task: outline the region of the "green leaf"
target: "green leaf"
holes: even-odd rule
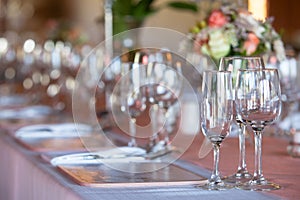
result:
[[[132,14],[133,7],[132,3],[133,4],[132,0],[115,0],[112,6],[114,16],[115,15],[123,16],[130,15]]]
[[[153,6],[151,6],[154,0],[140,0],[136,5],[135,7],[134,5],[133,13],[132,13],[135,19],[141,21],[142,21],[149,15],[155,12],[156,10],[151,7]]]
[[[190,3],[178,1],[174,1],[176,2],[169,2],[167,5],[172,8],[184,10],[190,10],[188,11],[198,12],[198,8],[196,4],[194,3]]]
[[[140,24],[150,15],[156,12],[161,9],[163,8],[161,7],[159,8],[153,7],[155,0],[114,0],[113,7],[112,5],[113,15],[113,26],[114,33],[118,33],[129,29],[134,23],[136,24]],[[164,7],[169,7],[177,9],[187,10],[195,12],[199,11],[198,10],[198,6],[194,3],[188,3],[180,1],[176,1],[166,4],[164,4]]]

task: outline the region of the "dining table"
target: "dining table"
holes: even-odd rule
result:
[[[179,149],[181,144],[188,144],[184,150],[179,152],[172,152],[165,155],[171,161],[166,165],[155,171],[140,173],[124,172],[108,169],[101,165],[87,164],[83,166],[79,165],[56,166],[50,161],[57,156],[81,152],[93,151],[93,147],[108,146],[106,139],[114,141],[116,145],[126,145],[129,139],[128,135],[124,135],[117,126],[113,126],[86,138],[92,146],[86,147],[82,137],[50,138],[40,140],[36,139],[18,137],[17,132],[23,127],[48,123],[52,124],[66,122],[74,123],[72,116],[64,117],[60,116],[53,120],[46,118],[35,120],[2,120],[0,124],[0,200],[7,200],[54,200],[76,200],[83,199],[88,200],[111,199],[212,199],[300,199],[300,158],[289,154],[287,149],[291,142],[291,137],[281,136],[274,134],[266,134],[263,138],[263,152],[262,157],[264,174],[267,179],[280,185],[281,189],[272,191],[248,191],[236,188],[219,191],[211,191],[203,189],[198,185],[204,182],[210,177],[213,164],[213,152],[208,150],[204,156],[200,149],[205,139],[200,130],[190,133],[178,128],[176,141],[170,143]],[[239,149],[238,137],[233,135],[225,139],[221,146],[220,153],[220,171],[222,176],[230,175],[236,172],[239,158]],[[250,130],[246,140],[246,159],[249,172],[254,173],[254,144],[253,135]],[[145,141],[141,140],[139,144],[145,147]],[[105,179],[113,180],[105,183]],[[102,182],[96,179],[102,178]]]

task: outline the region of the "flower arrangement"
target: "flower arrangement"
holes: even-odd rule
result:
[[[191,29],[188,38],[193,40],[194,42],[193,46],[195,51],[211,57],[217,65],[220,58],[226,56],[247,56],[262,55],[270,52],[274,52],[279,60],[283,60],[285,57],[284,45],[279,34],[274,29],[272,26],[272,18],[267,19],[263,22],[255,19],[251,13],[244,9],[236,9],[230,6],[224,6],[209,13],[207,18],[199,22],[193,27]]]

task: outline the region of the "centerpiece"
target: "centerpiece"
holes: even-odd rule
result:
[[[218,65],[220,58],[226,56],[249,56],[266,55],[270,53],[274,53],[279,61],[284,60],[285,58],[285,52],[284,45],[279,34],[275,30],[272,25],[273,18],[268,18],[264,21],[256,20],[252,14],[245,9],[239,8],[235,8],[232,6],[222,6],[219,8],[211,11],[206,18],[196,23],[190,30],[187,36],[188,40],[184,41],[193,42],[192,47],[194,52],[208,56]]]

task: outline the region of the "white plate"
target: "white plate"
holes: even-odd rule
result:
[[[22,108],[10,109],[4,109],[0,110],[0,119],[37,119],[41,117],[49,115],[52,113],[53,113],[53,109],[47,106],[38,105],[36,106],[31,106]]]
[[[26,126],[21,128],[16,131],[15,136],[21,138],[33,138],[64,137],[78,137],[83,135],[90,134],[93,128],[89,125],[83,124],[65,123],[61,123],[63,124],[42,124]]]

